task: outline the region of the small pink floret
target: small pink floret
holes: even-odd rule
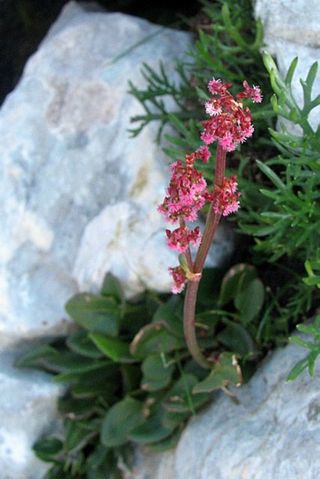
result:
[[[219,145],[225,150],[230,152],[235,150],[236,146],[234,142],[232,134],[230,132],[226,132],[224,136],[219,140]]]
[[[239,201],[240,195],[237,191],[237,179],[234,175],[230,177],[225,177],[223,183],[220,187],[216,187],[213,193],[210,195],[209,200],[212,201],[213,207],[214,212],[223,216],[227,216],[230,214],[235,212],[239,209],[240,205]]]
[[[249,98],[255,103],[261,103],[263,98],[260,87],[256,86],[250,86],[246,80],[243,83],[244,91],[237,96],[241,98]]]
[[[236,212],[240,208],[240,204],[239,200],[235,200],[233,201],[232,201],[224,207],[222,215],[225,216],[227,216],[231,214]]]
[[[221,88],[221,85],[222,83],[220,79],[214,79],[214,78],[208,82],[208,89],[210,93],[214,95],[214,94],[218,94]]]
[[[262,93],[261,92],[260,87],[256,86],[254,86],[252,87],[251,98],[254,103],[261,103],[263,99]]]
[[[173,294],[178,294],[182,292],[185,286],[187,279],[183,270],[180,266],[176,267],[171,267],[168,269],[170,274],[171,274],[173,280],[173,284],[172,285],[171,290]]]
[[[208,163],[209,160],[211,156],[211,153],[207,145],[201,145],[196,151],[196,155],[197,159],[199,159],[203,161],[203,163]]]
[[[217,106],[215,102],[208,100],[205,104],[205,110],[207,114],[211,116],[215,116],[219,114],[221,114],[222,111],[220,106]]]
[[[207,146],[215,141],[215,136],[210,132],[206,130],[201,133],[201,139]]]

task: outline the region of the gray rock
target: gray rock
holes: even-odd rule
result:
[[[27,63],[22,79],[13,93],[7,97],[0,114],[0,124],[2,171],[0,182],[0,225],[1,229],[0,250],[0,328],[2,332],[0,344],[9,344],[22,338],[64,333],[66,329],[63,307],[67,299],[78,290],[99,288],[106,271],[114,273],[124,284],[127,297],[149,288],[160,291],[170,290],[168,266],[177,264],[177,255],[167,249],[164,238],[165,223],[155,208],[163,199],[169,175],[167,160],[154,141],[157,125],[152,124],[135,139],[129,138],[130,117],[141,113],[141,105],[127,93],[129,78],[138,87],[146,84],[141,72],[143,61],[157,69],[160,60],[165,61],[168,75],[174,75],[174,62],[190,45],[189,34],[154,25],[144,20],[116,13],[88,12],[74,2],[69,2],[36,53]],[[221,233],[211,264],[217,264],[231,249],[231,243]]]
[[[0,385],[1,389],[0,404],[0,414],[1,418],[0,429],[0,464],[1,470],[0,475],[1,479],[42,479],[48,466],[36,458],[31,448],[34,442],[43,434],[50,433],[56,429],[56,410],[57,398],[62,392],[62,388],[54,383],[44,374],[15,369],[12,364],[21,353],[20,348],[0,353]],[[25,346],[21,349],[25,350]]]
[[[300,105],[302,106],[303,94],[299,79],[305,79],[308,71],[313,63],[320,60],[320,2],[316,0],[255,0],[255,17],[261,19],[264,27],[266,48],[271,54],[275,56],[281,73],[285,75],[291,62],[296,57],[300,58],[293,81],[293,89],[294,95]],[[309,119],[313,128],[316,129],[319,124],[319,116],[320,108],[316,107],[312,112]],[[314,85],[313,93],[315,98],[320,92],[320,72],[319,70]]]
[[[286,376],[293,366],[305,353],[294,344],[273,353],[272,357],[267,359],[248,384],[235,391],[240,402],[237,406],[226,395],[218,395],[210,407],[190,421],[175,451],[160,455],[139,452],[136,467],[133,472],[132,479],[303,479],[318,479],[320,475],[320,397],[318,387],[320,372],[318,369],[314,381],[305,373],[292,383],[286,383]]]
[[[285,0],[255,0],[255,12],[256,16],[261,18],[264,24],[265,34],[265,39],[268,44],[280,38],[281,39],[305,46],[316,47],[320,47],[320,6],[318,0]]]

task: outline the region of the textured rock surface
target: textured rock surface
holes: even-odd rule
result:
[[[12,365],[18,354],[16,350],[8,350],[0,354],[0,386],[1,390],[0,401],[0,475],[1,479],[38,479],[42,478],[46,469],[45,463],[37,460],[31,448],[32,444],[39,435],[51,432],[52,428],[57,426],[52,419],[56,417],[56,407],[57,399],[62,389],[47,379],[47,375],[23,370],[18,370]]]
[[[210,407],[190,422],[183,434],[176,450],[162,455],[140,454],[137,466],[132,475],[132,479],[300,479],[318,479],[320,475],[320,397],[318,385],[320,374],[319,370],[312,381],[306,373],[293,383],[286,383],[285,379],[288,372],[304,353],[295,346],[289,346],[274,353],[271,358],[267,359],[250,383],[235,391],[240,401],[240,405],[235,405],[227,396],[219,395]]]
[[[167,249],[164,239],[164,224],[156,209],[164,194],[168,173],[166,159],[154,142],[156,124],[146,128],[137,139],[129,139],[130,117],[141,112],[141,105],[127,93],[129,79],[139,86],[145,83],[140,71],[143,61],[156,68],[160,60],[165,61],[168,74],[173,71],[173,61],[188,48],[190,40],[188,34],[152,25],[146,21],[116,13],[87,12],[74,2],[70,2],[34,56],[29,60],[20,83],[14,92],[7,98],[0,115],[2,174],[0,181],[0,266],[0,318],[1,344],[37,335],[61,333],[65,328],[63,304],[78,289],[97,289],[106,271],[111,271],[121,279],[128,295],[142,291],[145,287],[167,291],[170,284],[167,266],[176,264],[176,255]],[[216,258],[230,249],[230,242],[218,245]]]
[[[316,0],[256,0],[255,5],[255,16],[261,18],[264,26],[265,36],[265,43],[268,51],[276,57],[281,72],[285,75],[292,60],[297,56],[299,61],[294,78],[294,91],[296,98],[302,102],[303,95],[299,79],[301,78],[305,79],[310,66],[316,61],[320,61],[320,2]],[[316,108],[310,115],[310,119],[313,127],[319,126],[319,116],[320,108]],[[320,70],[318,73],[314,86],[314,96],[320,93]]]

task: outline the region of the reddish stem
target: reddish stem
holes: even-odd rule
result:
[[[199,279],[188,281],[184,305],[184,333],[187,345],[190,352],[195,361],[201,366],[208,369],[211,365],[202,353],[197,342],[195,327],[195,315],[197,296],[199,284]],[[193,272],[201,274],[205,263],[205,261],[221,218],[221,214],[215,214],[211,205],[208,213],[205,227],[201,243],[194,262]],[[222,185],[225,173],[226,157],[226,152],[218,144],[217,151],[214,187]]]

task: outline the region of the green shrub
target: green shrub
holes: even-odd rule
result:
[[[55,382],[67,384],[69,389],[58,404],[64,423],[64,434],[41,437],[33,448],[39,458],[53,465],[45,477],[52,479],[65,478],[92,479],[121,477],[121,466],[128,467],[132,443],[146,445],[153,450],[160,451],[175,446],[187,420],[211,400],[215,391],[221,389],[236,400],[228,386],[240,386],[243,377],[248,379],[264,350],[256,341],[265,294],[264,287],[254,267],[240,263],[222,276],[222,271],[206,269],[204,281],[199,293],[199,306],[196,322],[201,346],[213,360],[213,366],[209,374],[193,361],[187,349],[183,335],[182,314],[182,297],[147,294],[134,301],[125,301],[118,280],[107,274],[99,296],[87,293],[76,295],[68,301],[65,309],[78,326],[78,330],[69,336],[35,348],[18,361],[18,366],[37,368],[53,374]]]

